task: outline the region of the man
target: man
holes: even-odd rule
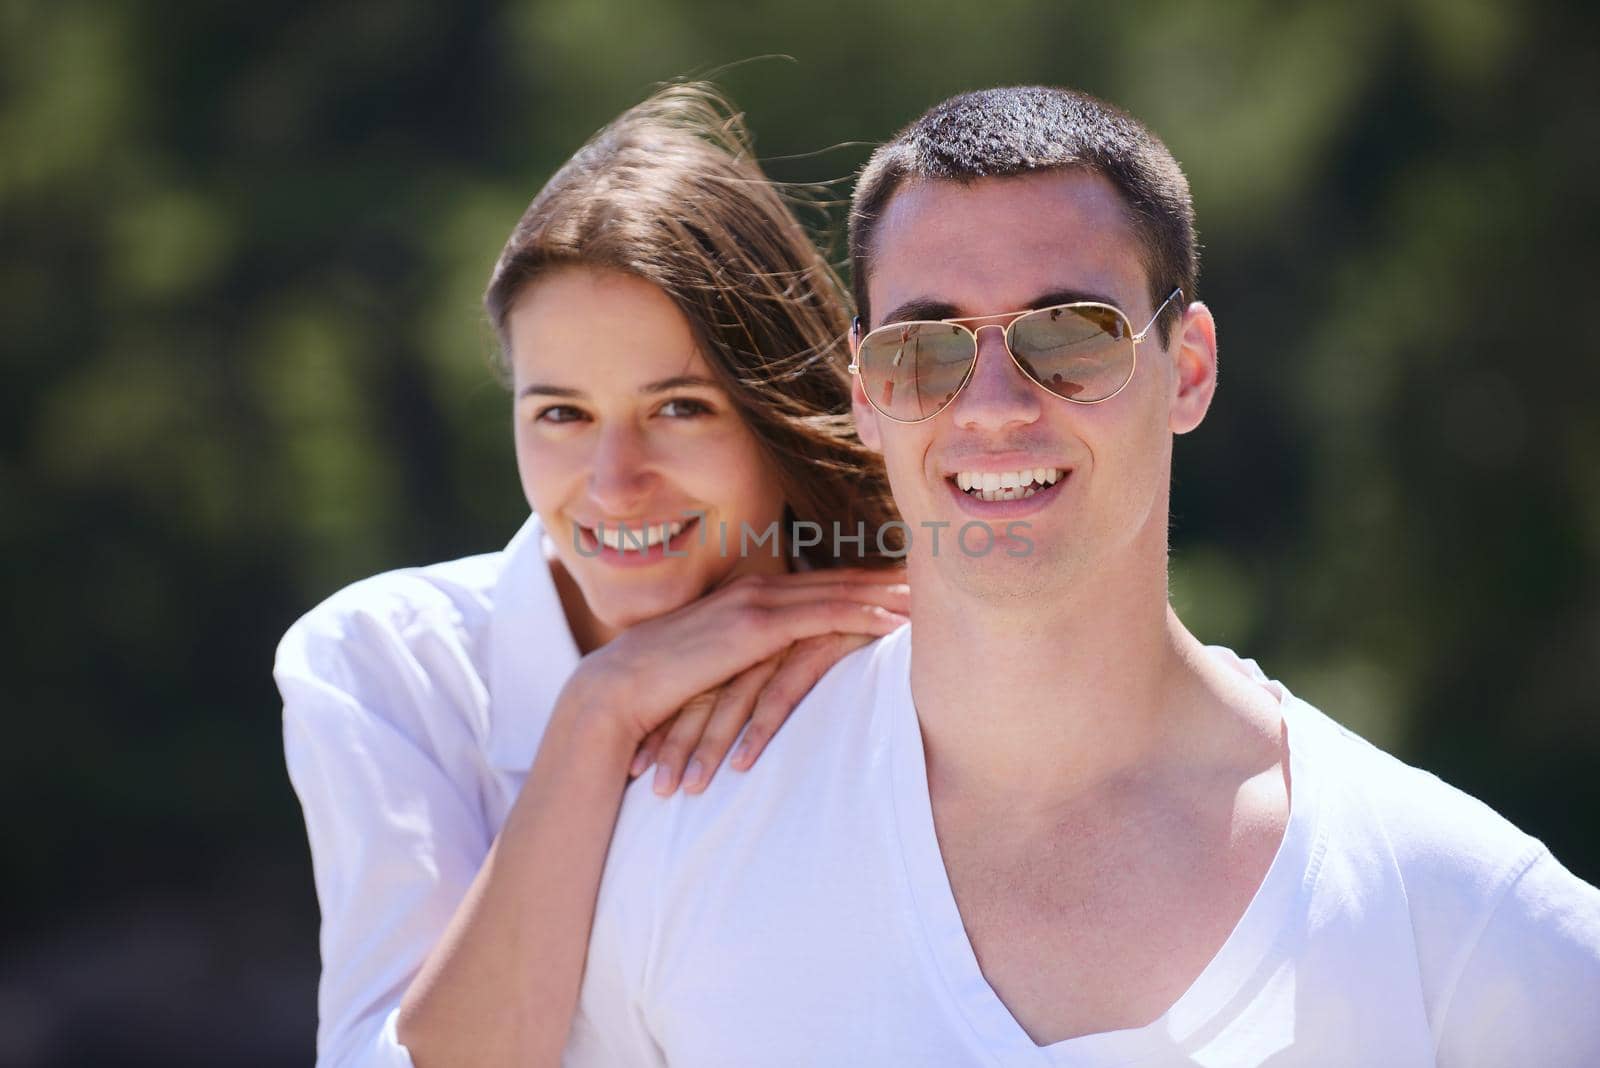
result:
[[[1146,1064],[1600,1065],[1600,894],[1484,805],[1368,746],[1230,652],[1204,648],[1177,619],[1166,599],[1171,438],[1200,424],[1216,386],[1216,326],[1195,293],[1196,251],[1187,183],[1163,144],[1130,117],[1081,93],[1031,87],[964,94],[933,109],[873,155],[855,194],[850,243],[861,322],[852,339],[860,435],[883,453],[909,539],[913,625],[841,662],[812,693],[751,776],[720,776],[705,795],[661,801],[636,787],[625,804],[600,896],[581,1008],[568,1051],[569,1064],[793,1065]]]

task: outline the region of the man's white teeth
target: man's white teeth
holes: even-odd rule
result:
[[[958,472],[955,477],[958,488],[982,500],[988,501],[1022,499],[1033,495],[1041,489],[1053,484],[1063,476],[1062,469],[1044,467],[1003,472]]]
[[[616,551],[642,551],[680,534],[686,525],[683,521],[651,524],[614,524],[603,523],[597,528],[589,531],[603,545]]]

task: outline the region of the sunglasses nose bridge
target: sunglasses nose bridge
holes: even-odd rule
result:
[[[1009,362],[1009,342],[1003,325],[990,323],[974,327],[962,327],[970,334],[972,347],[972,362],[963,383],[963,390],[983,375],[985,369],[995,365],[994,357],[998,355],[1004,362]],[[998,330],[1000,334],[998,341],[1000,350],[998,354],[991,349],[988,359],[984,359],[984,351],[983,332],[990,329]]]
[[[998,343],[1001,351],[1008,354],[1010,350],[1010,342],[1005,325],[993,323],[987,323],[974,328],[968,328],[971,334],[975,361],[982,355],[984,349],[983,338],[983,332],[992,329],[998,332],[999,336]]]
[[[949,403],[955,407],[957,424],[975,426],[997,426],[1030,421],[1038,415],[1035,391],[1011,354],[1007,324],[987,323],[977,327],[969,327],[973,346],[973,363],[961,388]],[[984,343],[984,331],[992,328],[1000,335]]]
[[[1021,371],[1026,378],[1029,374],[1020,364],[1012,347],[1012,340],[1010,332],[1010,322],[1004,324],[998,323],[988,323],[970,329],[973,339],[975,362],[983,352],[982,331],[992,329],[998,332],[999,355],[1004,357],[1001,363],[1018,365],[1007,370]],[[973,373],[974,377],[977,372],[975,367]]]

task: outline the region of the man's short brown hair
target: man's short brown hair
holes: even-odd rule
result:
[[[909,181],[938,180],[963,183],[1078,167],[1103,176],[1119,191],[1141,248],[1152,308],[1159,305],[1176,286],[1194,300],[1198,269],[1198,248],[1188,181],[1170,151],[1150,130],[1120,109],[1085,93],[1054,87],[1011,87],[964,93],[935,106],[874,152],[856,185],[849,220],[849,247],[853,294],[862,322],[871,325],[867,280],[872,264],[874,234],[881,215],[895,192]],[[1164,345],[1181,310],[1174,306],[1163,312],[1158,329]]]

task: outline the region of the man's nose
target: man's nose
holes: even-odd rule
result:
[[[997,429],[1012,425],[1033,423],[1041,414],[1039,390],[1028,380],[1012,358],[1006,347],[1003,327],[987,323],[976,330],[978,352],[976,363],[965,386],[956,397],[952,405],[957,425],[975,429]]]
[[[646,518],[635,515],[636,510],[646,501],[656,477],[651,464],[647,444],[635,427],[617,427],[603,430],[591,459],[588,483],[588,495],[602,511],[615,518]]]

